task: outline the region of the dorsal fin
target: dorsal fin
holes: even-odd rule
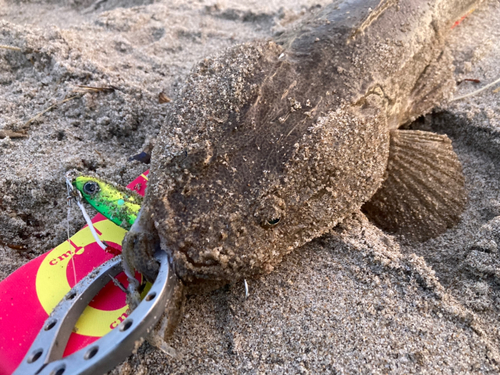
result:
[[[385,179],[382,185],[369,202],[364,205],[363,209],[369,218],[383,229],[393,233],[400,234],[411,240],[423,241],[441,234],[447,229],[458,223],[466,203],[466,194],[461,165],[456,154],[453,150],[450,139],[446,136],[428,132],[412,130],[392,130],[391,134],[389,158]]]

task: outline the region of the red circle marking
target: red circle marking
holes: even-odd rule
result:
[[[74,262],[70,261],[66,269],[66,277],[71,288],[82,279],[96,268],[96,264],[102,264],[114,256],[102,250],[97,243],[93,242],[85,247],[81,253],[82,249],[76,249],[77,253],[73,258]],[[93,308],[106,311],[111,311],[123,308],[126,304],[126,296],[111,280],[94,298],[89,304]],[[128,286],[128,281],[126,276],[123,272],[115,277],[126,287]],[[107,241],[108,244],[114,248],[121,250],[121,245]],[[136,272],[136,278],[140,281],[140,274]],[[76,281],[75,274],[74,270],[76,270]]]

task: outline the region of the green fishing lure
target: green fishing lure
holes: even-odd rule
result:
[[[124,188],[96,177],[88,176],[80,176],[73,179],[72,183],[75,188],[80,191],[83,197],[101,214],[116,224],[128,230],[129,230],[136,219],[142,203],[143,198],[135,192]]]

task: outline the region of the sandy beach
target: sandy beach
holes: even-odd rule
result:
[[[184,316],[170,343],[179,356],[171,359],[146,342],[110,374],[264,374],[357,374],[417,373],[422,374],[500,374],[500,91],[500,83],[474,96],[444,103],[413,127],[448,135],[463,166],[469,202],[459,224],[442,235],[422,243],[410,243],[379,230],[359,211],[327,234],[292,252],[270,275],[249,281],[250,294],[247,300],[241,281],[210,292],[188,294]],[[68,223],[64,177],[68,170],[91,172],[125,186],[149,167],[128,158],[152,146],[165,118],[169,103],[159,103],[160,93],[175,101],[174,92],[196,63],[231,46],[258,39],[270,39],[329,1],[325,0],[242,1],[182,0],[154,2],[146,0],[63,0],[22,2],[1,0],[0,15],[0,280],[66,239]],[[492,0],[484,2],[454,29],[448,43],[454,59],[457,88],[450,98],[473,92],[500,77],[500,2]],[[85,224],[80,212],[72,210],[68,229],[73,234]],[[108,91],[90,92],[80,86],[113,87]]]

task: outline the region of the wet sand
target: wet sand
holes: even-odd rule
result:
[[[409,244],[376,228],[358,213],[328,234],[291,253],[272,274],[250,282],[250,297],[245,300],[243,283],[232,284],[209,293],[188,296],[184,317],[171,342],[180,358],[170,359],[147,343],[111,373],[122,374],[194,373],[500,373],[500,256],[500,92],[494,92],[497,86],[470,98],[445,104],[414,126],[449,135],[463,165],[470,201],[459,225],[437,238],[420,244]],[[235,44],[261,38],[269,38],[328,1],[190,1],[152,2],[109,0],[105,1],[62,1],[21,3],[5,2],[0,9],[0,45],[17,46],[20,50],[0,48],[0,131],[25,134],[25,138],[0,138],[0,279],[4,278],[23,264],[51,249],[66,239],[66,207],[64,177],[67,170],[90,171],[125,185],[148,167],[126,159],[151,145],[164,122],[168,103],[159,104],[158,94],[171,95],[197,61]],[[500,7],[497,1],[488,1],[475,11],[455,29],[449,42],[453,52],[456,78],[460,82],[455,97],[472,91],[500,77]],[[116,87],[112,92],[84,93],[78,85]],[[80,214],[74,210],[69,224],[72,234],[84,225]],[[51,110],[33,120],[37,114],[54,105]]]

